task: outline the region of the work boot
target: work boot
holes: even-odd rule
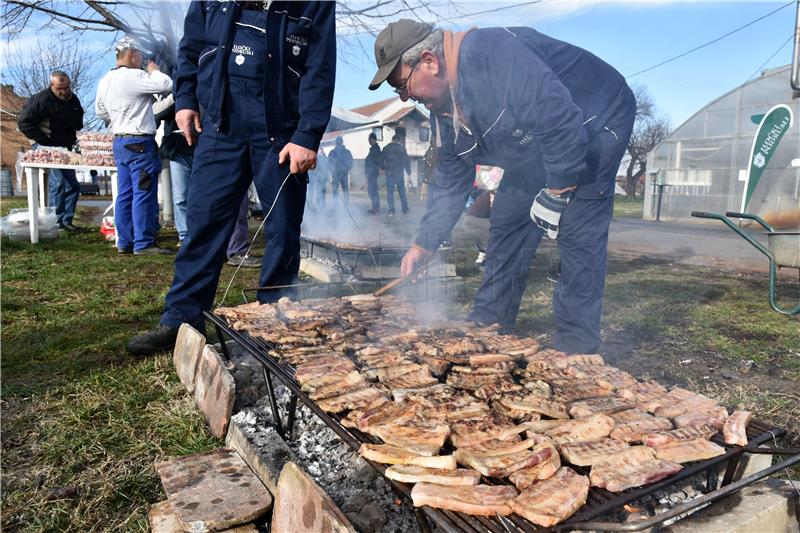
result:
[[[134,250],[134,255],[146,256],[165,255],[170,255],[174,253],[169,250],[154,245],[138,251]]]
[[[160,325],[152,330],[135,336],[128,342],[128,351],[134,355],[145,356],[174,349],[178,332],[178,328],[172,328],[164,325]]]
[[[261,258],[251,257],[247,255],[243,254],[234,254],[229,257],[227,263],[232,266],[244,268],[260,268],[262,263]]]

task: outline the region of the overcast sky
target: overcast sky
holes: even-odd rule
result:
[[[545,1],[518,6],[519,2],[457,2],[460,13],[474,13],[500,7],[500,12],[451,19],[442,24],[449,29],[461,29],[471,26],[530,26],[553,37],[573,43],[594,53],[615,67],[633,83],[646,84],[660,110],[667,115],[675,128],[709,102],[745,82],[763,69],[785,65],[791,62],[795,12],[794,4],[698,51],[642,74],[632,75],[670,58],[716,39],[777,9],[788,2],[753,2],[731,1],[700,2],[639,0],[618,2],[576,1]],[[340,56],[334,105],[351,108],[394,95],[386,86],[373,93],[366,88],[374,72],[372,52],[374,38],[367,34],[345,38],[346,61]],[[114,35],[96,34],[85,41],[93,48],[107,48]],[[110,51],[98,65],[98,80],[104,70],[114,65]],[[43,36],[32,29],[20,37],[20,42],[30,44]]]

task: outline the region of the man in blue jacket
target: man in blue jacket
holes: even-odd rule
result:
[[[179,325],[185,322],[204,332],[203,311],[212,308],[227,245],[235,224],[240,204],[250,182],[254,181],[263,207],[269,214],[265,227],[267,247],[264,254],[259,284],[264,287],[288,285],[295,282],[299,267],[300,229],[306,196],[307,172],[315,167],[318,145],[330,118],[335,76],[335,2],[190,2],[179,50],[175,81],[176,121],[191,146],[197,143],[188,193],[187,210],[187,236],[176,258],[174,280],[167,296],[159,327],[132,339],[128,350],[140,356],[173,348]],[[279,299],[282,291],[262,291],[257,296],[262,303]]]
[[[476,163],[503,167],[504,175],[493,204],[485,272],[469,318],[480,323],[514,324],[535,252],[544,234],[558,242],[561,261],[561,279],[555,289],[553,305],[557,328],[553,341],[556,348],[568,352],[594,352],[600,347],[600,323],[606,266],[608,230],[613,210],[614,180],[632,129],[637,103],[621,74],[591,53],[528,28],[488,28],[453,34],[416,21],[400,20],[381,31],[374,46],[378,71],[369,88],[374,89],[387,80],[403,100],[414,99],[432,111],[433,141],[438,148],[437,179],[430,191],[429,204],[414,245],[405,255],[400,271],[407,275],[441,244],[461,215],[474,178]]]

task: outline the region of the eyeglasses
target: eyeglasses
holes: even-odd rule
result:
[[[397,94],[401,95],[408,92],[408,84],[420,61],[416,61],[411,67],[411,70],[407,77],[403,81],[403,82],[392,90]]]

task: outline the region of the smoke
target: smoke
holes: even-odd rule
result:
[[[426,209],[423,202],[411,202],[412,213],[417,215],[400,215],[393,217],[368,215],[363,200],[356,194],[347,207],[342,203],[340,194],[332,198],[328,195],[326,206],[321,208],[308,205],[305,211],[302,232],[304,236],[318,240],[336,243],[343,246],[371,247],[373,251],[373,257],[361,255],[360,261],[373,262],[376,268],[380,263],[382,272],[395,271],[399,276],[399,268],[386,269],[386,256],[381,254],[380,249],[408,249],[413,243],[419,228],[419,215]],[[458,299],[465,292],[464,281],[456,277],[453,250],[439,250],[434,258],[415,277],[395,289],[390,293],[402,296],[416,308],[419,321],[426,323],[439,322],[448,319]],[[401,253],[394,266],[399,267]]]

